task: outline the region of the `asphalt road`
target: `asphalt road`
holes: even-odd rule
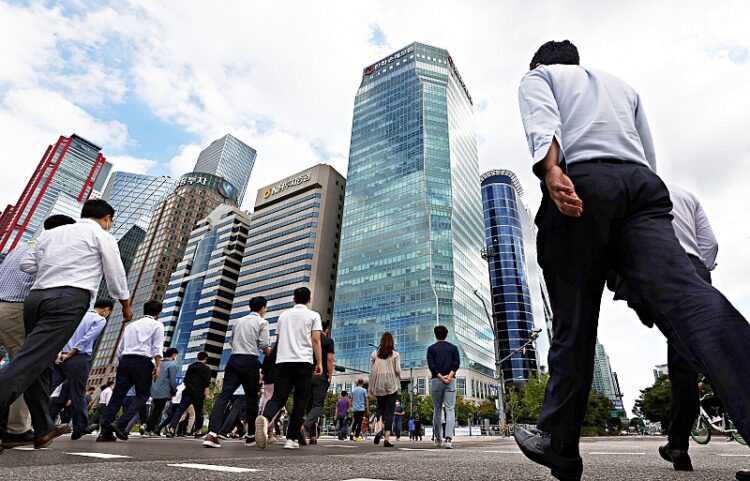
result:
[[[6,450],[0,457],[0,474],[7,480],[154,480],[329,480],[333,481],[366,480],[416,481],[421,480],[552,480],[547,470],[526,460],[511,439],[485,438],[462,438],[455,441],[453,450],[437,450],[429,441],[413,442],[402,439],[393,450],[375,446],[371,441],[359,443],[324,438],[318,446],[304,447],[297,451],[284,451],[281,444],[270,445],[266,450],[246,447],[239,441],[223,441],[221,449],[206,449],[201,446],[201,439],[144,439],[135,434],[128,442],[96,443],[91,435],[74,442],[66,436],[58,439],[47,449],[37,451],[20,449]],[[746,447],[716,439],[706,446],[693,445],[690,450],[696,470],[692,473],[677,473],[658,456],[657,447],[666,440],[660,437],[586,438],[581,447],[585,465],[584,480],[734,480],[735,470],[750,467],[750,450]]]

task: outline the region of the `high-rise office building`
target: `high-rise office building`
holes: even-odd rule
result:
[[[330,323],[333,314],[340,235],[346,180],[336,170],[326,164],[319,164],[259,190],[257,196],[231,316],[231,326],[239,318],[250,313],[248,303],[253,296],[264,295],[268,300],[266,319],[270,322],[271,333],[275,334],[276,322],[281,312],[293,306],[293,290],[299,287],[310,288],[312,296],[312,308],[320,313],[323,321]],[[222,367],[226,364],[230,353],[231,327],[223,350]]]
[[[540,356],[534,343],[514,354],[502,364],[503,374],[506,383],[522,383],[528,380],[534,371],[540,370],[540,360],[546,365],[546,354],[548,323],[551,318],[551,310],[545,294],[546,290],[535,256],[536,231],[529,210],[521,201],[523,189],[516,175],[508,170],[491,170],[480,177],[482,193],[485,229],[485,241],[484,256],[488,261],[490,284],[492,295],[492,309],[493,321],[497,332],[500,358],[505,358],[526,344],[531,338],[536,328],[542,328],[545,356]]]
[[[593,375],[592,388],[604,395],[614,402],[619,398],[621,400],[621,395],[619,392],[619,387],[615,381],[611,367],[610,360],[603,345],[597,340],[595,348],[594,371]]]
[[[7,206],[0,218],[0,256],[3,260],[5,255],[21,242],[27,242],[42,225],[46,215],[52,210],[61,192],[74,197],[76,201],[82,203],[88,200],[93,189],[101,190],[112,166],[106,161],[99,146],[73,133],[70,137],[60,136],[56,144],[48,147],[16,204]]]
[[[417,389],[424,394],[429,378],[425,355],[427,347],[434,342],[433,327],[439,324],[449,327],[449,339],[458,345],[463,364],[457,379],[459,393],[474,398],[493,382],[494,366],[493,337],[489,319],[484,315],[483,302],[489,305],[490,296],[485,263],[481,257],[484,230],[472,99],[448,51],[416,42],[365,68],[355,99],[333,328],[337,362],[350,369],[368,371],[372,343],[377,345],[384,330],[393,333],[406,378],[414,377]],[[472,383],[479,386],[476,393],[470,392]]]
[[[118,241],[130,231],[133,226],[137,225],[145,231],[147,230],[155,207],[174,190],[177,181],[167,176],[154,176],[117,171],[113,173],[106,185],[101,197],[112,205],[116,212],[115,218],[110,232]]]
[[[247,180],[254,165],[256,154],[255,150],[228,133],[223,137],[214,141],[200,153],[195,169],[198,172],[208,172],[226,179],[239,190],[237,195],[238,203],[242,203],[247,186]]]
[[[184,374],[188,365],[196,361],[197,352],[206,351],[209,355],[208,363],[214,373],[218,371],[244,251],[250,225],[250,216],[236,207],[222,203],[205,218],[200,220],[190,235],[185,254],[176,271],[171,275],[164,299],[164,309],[161,318],[165,326],[165,344],[179,349],[177,362]]]
[[[181,177],[177,183],[174,191],[154,209],[145,239],[140,243],[128,276],[128,283],[135,317],[141,314],[144,303],[151,299],[163,300],[170,277],[183,257],[190,234],[198,221],[204,218],[220,204],[238,205],[238,197],[241,187],[233,184],[226,179],[211,172],[199,171],[195,170]],[[120,308],[116,307],[104,330],[92,362],[90,381],[96,385],[114,377],[116,348],[125,325]],[[246,170],[246,177],[237,180],[244,186],[249,180],[250,171]]]
[[[136,255],[137,249],[140,244],[146,237],[146,230],[142,227],[138,225],[133,225],[127,233],[121,237],[118,243],[121,258],[125,272],[129,273]],[[97,294],[97,299],[110,297],[109,292],[105,279],[103,278],[100,284],[99,290]]]
[[[76,220],[80,219],[82,208],[85,202],[86,201],[79,201],[76,196],[63,192],[59,192],[56,198],[48,210],[40,218],[45,219],[53,215],[66,215]],[[32,236],[37,237],[44,231],[43,225],[40,225]]]

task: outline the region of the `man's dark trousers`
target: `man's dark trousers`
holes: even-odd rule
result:
[[[130,388],[134,386],[136,395],[133,400],[117,421],[117,425],[124,429],[132,418],[144,407],[150,395],[150,391],[153,378],[154,365],[150,357],[135,355],[125,355],[120,359],[117,369],[114,391],[107,407],[103,430],[109,430],[111,424],[115,422],[117,414],[121,407]]]
[[[68,392],[67,396],[60,395],[61,399],[65,398],[70,399],[73,425],[73,432],[78,433],[82,433],[86,431],[88,427],[88,405],[85,399],[85,390],[88,377],[90,362],[90,355],[85,353],[78,353],[60,364],[55,364],[52,377],[51,391],[55,389],[64,382],[68,381],[67,388]],[[56,412],[50,412],[52,419],[56,418]]]
[[[5,435],[10,405],[22,394],[31,415],[34,432],[38,437],[52,431],[55,427],[49,415],[49,404],[52,366],[57,355],[68,341],[79,325],[89,306],[91,293],[87,290],[71,287],[60,287],[40,290],[31,290],[24,303],[24,319],[26,339],[14,358],[4,369],[0,370],[0,437]]]
[[[217,433],[224,435],[231,433],[234,429],[236,427],[240,436],[245,432],[243,422],[247,420],[247,408],[246,397],[243,395],[237,395],[232,397],[232,402],[231,407],[226,414],[224,422],[219,432]],[[254,415],[257,417],[257,407]]]
[[[300,436],[300,430],[302,423],[308,395],[313,374],[314,367],[311,363],[296,362],[276,364],[274,374],[274,392],[271,400],[267,402],[262,415],[270,420],[283,408],[293,388],[294,389],[293,406],[287,431],[287,439],[298,440]]]
[[[670,412],[670,421],[668,431],[669,448],[687,451],[689,447],[689,438],[694,424],[699,415],[699,404],[698,373],[681,354],[673,341],[668,341],[668,367],[671,391]],[[626,289],[624,295],[617,294],[615,298],[623,298],[628,300],[628,306],[635,310],[643,322],[650,327],[657,323],[660,314],[640,299],[628,299],[630,289]],[[711,273],[705,265],[697,256],[687,254],[697,273],[704,280],[711,285]]]
[[[209,419],[209,431],[219,434],[224,423],[224,419],[227,407],[235,392],[240,385],[243,387],[247,403],[248,419],[253,420],[257,417],[258,407],[258,401],[257,397],[259,388],[260,366],[257,356],[249,354],[232,354],[225,369],[222,391],[217,398]],[[255,435],[255,427],[254,422],[250,422],[248,428],[248,436]]]
[[[312,377],[309,400],[307,404],[307,413],[304,424],[308,434],[312,436],[318,436],[316,425],[324,407],[327,392],[330,386],[327,375],[324,374]]]
[[[353,417],[352,434],[356,437],[360,437],[361,433],[363,420],[365,413],[365,411],[353,411]]]
[[[162,415],[166,404],[170,399],[153,399],[152,404],[152,408],[145,426],[146,431],[155,431]]]
[[[203,426],[203,408],[206,396],[202,395],[193,400],[189,391],[186,388],[182,393],[181,401],[172,411],[171,421],[169,423],[170,429],[176,432],[180,419],[186,410],[193,404],[195,415],[194,432],[200,432]]]
[[[693,367],[711,378],[715,389],[725,402],[741,434],[750,437],[750,385],[743,373],[750,372],[750,326],[722,294],[699,277],[676,237],[672,225],[672,205],[667,188],[658,176],[645,166],[607,161],[571,165],[567,171],[583,204],[583,215],[579,219],[561,215],[546,191],[537,217],[539,262],[544,272],[554,316],[553,333],[549,355],[550,377],[538,424],[539,428],[550,433],[569,455],[575,455],[591,386],[598,317],[603,288],[608,270],[612,269],[661,315],[657,325]]]

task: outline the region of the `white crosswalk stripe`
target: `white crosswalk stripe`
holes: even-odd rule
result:
[[[185,468],[203,470],[215,471],[233,473],[244,473],[257,472],[257,469],[226,466],[216,465],[200,464],[192,463],[180,463],[178,464],[168,464],[168,466],[173,467]]]
[[[645,455],[645,453],[643,452],[590,452],[589,455],[615,455],[619,456],[636,455]]]
[[[111,454],[106,453],[86,452],[67,452],[63,454],[78,456],[95,458],[102,459],[127,459],[131,458],[131,456]]]

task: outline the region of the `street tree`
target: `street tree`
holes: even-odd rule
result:
[[[662,375],[657,379],[653,385],[642,390],[640,396],[635,403],[636,410],[635,412],[652,422],[661,422],[663,427],[669,425],[669,409],[671,398],[671,385],[667,375]]]

